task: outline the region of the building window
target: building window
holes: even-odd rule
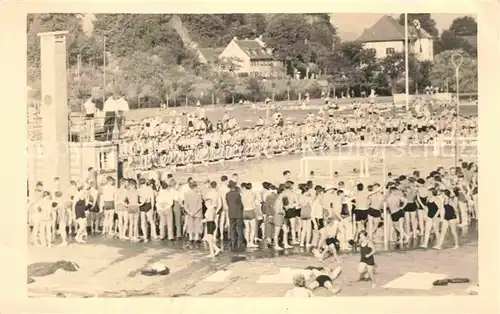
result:
[[[100,169],[108,170],[108,156],[107,152],[99,152],[98,158],[99,160],[99,165]]]
[[[395,49],[391,47],[390,48],[386,48],[386,54],[389,55],[390,55],[395,53]]]

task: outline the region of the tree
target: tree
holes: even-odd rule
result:
[[[234,88],[237,83],[235,76],[227,72],[217,71],[212,74],[211,80],[213,84],[213,90],[215,98],[221,100],[219,99],[225,100]]]
[[[392,93],[402,92],[397,90],[396,89],[396,84],[398,81],[398,79],[404,78],[405,68],[404,53],[400,52],[397,52],[392,54],[388,55],[380,61],[381,67],[381,73],[387,77],[387,81],[390,82]]]
[[[447,51],[444,51],[434,57],[434,66],[430,74],[430,78],[433,86],[438,86],[444,88],[447,84],[451,90],[456,90],[455,77],[455,70],[451,58],[454,53],[460,53],[463,57],[463,62],[460,67],[459,72],[460,79],[459,80],[459,84],[460,92],[472,92],[477,91],[477,82],[478,78],[477,61],[466,52],[462,50],[451,50]]]
[[[441,38],[435,42],[435,53],[439,53],[445,51],[461,49],[465,51],[472,56],[477,56],[477,48],[469,43],[463,38],[456,35],[452,30],[446,30],[441,33]]]
[[[372,50],[364,49],[362,42],[352,41],[346,41],[337,46],[336,50],[330,57],[328,73],[332,75],[332,83],[340,84],[350,86],[361,84],[365,82],[372,77],[374,72],[377,71],[378,67],[375,54]]]
[[[317,43],[326,48],[331,49],[333,48],[334,38],[336,34],[336,30],[334,26],[330,22],[329,20],[325,20],[321,19],[321,20],[314,21],[311,25],[310,30],[311,33],[309,37],[311,43]]]
[[[198,43],[200,47],[225,47],[231,41],[233,37],[253,39],[263,34],[267,25],[267,21],[263,14],[183,14],[182,21],[189,33],[192,40]]]
[[[40,40],[37,34],[41,32],[62,31],[68,31],[66,38],[66,44],[68,56],[68,64],[71,66],[76,64],[80,50],[88,38],[85,34],[81,25],[80,19],[78,14],[66,14],[45,13],[41,14],[28,14],[27,19],[27,61],[29,70],[28,85],[40,79]]]
[[[220,15],[214,14],[186,14],[181,16],[183,24],[190,32],[191,39],[199,44],[200,47],[218,47],[225,46],[229,43],[227,36],[231,36],[227,32],[227,27]]]
[[[262,94],[265,90],[265,88],[262,83],[262,80],[258,79],[254,77],[248,77],[245,81],[245,85],[248,90],[250,93],[251,99],[254,101],[259,101]]]
[[[263,35],[267,27],[268,23],[264,15],[262,14],[246,14],[245,13],[244,18],[245,23],[251,26],[254,33],[258,35],[258,36]]]
[[[246,24],[244,25],[240,25],[234,28],[231,35],[235,35],[228,39],[230,42],[231,38],[235,37],[243,39],[253,39],[259,36],[259,35],[256,31],[251,25]]]
[[[181,62],[181,66],[186,70],[191,73],[199,77],[207,78],[209,75],[211,70],[209,65],[201,62],[197,54],[196,50],[192,49],[185,49],[184,56]]]
[[[181,64],[182,60],[185,56],[185,49],[180,37],[170,24],[170,15],[162,14],[96,14],[96,19],[94,22],[93,36],[100,37],[106,36],[106,48],[114,55],[120,57],[129,56],[137,51],[145,52],[154,49],[154,54],[158,55],[167,62],[177,64]]]
[[[274,55],[281,60],[286,60],[290,62],[309,62],[310,49],[308,43],[311,33],[311,27],[301,14],[278,14],[270,21],[264,35],[264,40],[269,48],[273,50]]]
[[[79,14],[45,14],[28,14],[27,19],[27,82],[31,90],[30,94],[38,99],[41,95],[40,43],[40,40],[37,34],[41,32],[62,31],[67,31],[66,40],[68,71],[68,91],[69,105],[73,107],[79,104],[78,100],[82,97],[85,87],[91,88],[91,82],[95,81],[95,75],[92,73],[86,73],[87,69],[83,66],[81,67],[79,80],[72,74],[76,73],[76,66],[79,54],[83,63],[94,55],[92,48],[92,42],[89,42],[87,37],[82,28]],[[86,90],[87,94],[90,91]]]
[[[330,22],[328,14],[308,14],[312,19],[308,44],[309,44],[309,60],[317,66],[320,72],[325,71],[328,63],[328,59],[331,55],[336,39],[336,29]]]
[[[342,43],[337,48],[341,55],[347,62],[348,64],[359,67],[362,64],[371,64],[375,63],[376,59],[375,53],[371,50],[364,48],[363,43],[356,41],[347,41]]]
[[[117,71],[108,70],[108,79],[110,87],[108,87],[111,91],[124,93],[133,103],[139,97],[150,101],[159,102],[164,100],[167,93],[174,93],[180,90],[180,78],[187,75],[179,75],[178,70],[162,60],[159,56],[151,55],[146,52],[137,51],[130,56],[118,59]]]
[[[473,17],[469,16],[463,16],[465,17],[460,17],[453,20],[452,23],[449,28],[449,31],[453,32],[455,35],[460,36],[477,36],[477,23],[475,19]]]
[[[477,57],[477,45],[469,42],[465,36],[477,36],[477,24],[474,18],[469,16],[465,16],[454,19],[448,30],[443,31],[439,39],[434,41],[434,53],[437,54],[444,51],[461,49],[467,52],[470,56]]]
[[[427,86],[428,86],[432,85],[431,76],[431,72],[434,66],[433,62],[429,61],[423,61],[417,63],[417,70],[413,78],[415,83],[418,90],[421,90]]]
[[[435,38],[437,38],[439,34],[439,32],[436,26],[436,22],[432,18],[430,13],[410,13],[412,14],[408,14],[408,22],[411,26],[413,22],[413,20],[417,20],[420,22],[421,28],[425,30],[428,33]],[[399,22],[399,24],[404,26],[405,18],[404,14],[400,14],[398,22]]]
[[[438,53],[442,51],[459,49],[463,44],[463,40],[455,35],[452,31],[448,30],[444,30],[441,35],[440,41],[441,49]]]

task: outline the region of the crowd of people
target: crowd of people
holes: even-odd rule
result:
[[[126,126],[119,141],[120,155],[126,168],[145,170],[172,167],[176,168],[199,164],[207,164],[228,161],[287,154],[302,153],[308,151],[326,151],[335,147],[346,145],[365,144],[433,144],[441,138],[449,138],[455,136],[456,120],[453,109],[431,110],[428,106],[418,104],[413,111],[403,115],[396,115],[390,110],[379,110],[374,106],[361,104],[355,106],[353,114],[349,116],[338,114],[332,105],[309,114],[301,121],[286,123],[284,115],[277,109],[270,122],[260,117],[252,127],[239,127],[237,120],[226,111],[221,120],[213,123],[207,119],[203,109],[198,108],[196,113],[188,115],[186,124],[178,117],[165,122],[159,117],[145,119],[135,126]],[[477,116],[465,117],[461,116],[459,129],[457,133],[458,137],[476,137],[478,128]]]
[[[204,110],[200,107],[183,122],[178,118],[166,122],[158,117],[145,119],[135,126],[126,126],[119,139],[120,157],[125,167],[117,179],[89,167],[85,180],[62,182],[57,177],[51,182],[38,182],[34,194],[29,195],[28,216],[31,243],[37,246],[68,245],[71,241],[83,245],[89,237],[98,235],[135,243],[153,241],[182,241],[187,247],[200,248],[198,243],[205,242],[209,257],[216,257],[225,247],[237,252],[247,249],[272,249],[279,251],[301,246],[321,261],[330,257],[340,262],[342,251],[358,250],[361,255],[359,267],[360,280],[369,280],[374,286],[375,246],[384,227],[388,230],[387,236],[401,248],[411,242],[425,248],[443,249],[448,230],[452,236],[454,249],[459,247],[461,235],[466,234],[471,220],[478,219],[477,163],[463,161],[459,167],[439,168],[427,174],[416,170],[410,173],[388,174],[389,183],[375,182],[368,184],[352,181],[346,182],[333,179],[323,186],[312,177],[299,183],[289,170],[283,172],[280,182],[247,182],[236,173],[205,181],[190,178],[183,183],[173,168],[227,161],[331,149],[339,146],[360,144],[432,144],[442,138],[458,135],[462,137],[477,137],[478,117],[460,117],[460,129],[456,132],[456,117],[451,109],[437,111],[418,103],[410,113],[399,115],[390,110],[380,110],[369,104],[356,104],[350,116],[337,114],[337,107],[330,105],[310,114],[302,121],[287,124],[282,113],[276,109],[271,123],[259,117],[253,127],[240,127],[236,119],[226,112],[220,121],[214,124],[206,118]],[[315,288],[324,287],[334,295],[340,291],[333,283],[341,269],[313,269],[307,284],[303,275],[294,277],[294,287],[286,296],[308,297]]]
[[[219,180],[198,182],[192,178],[181,184],[174,175],[164,172],[152,179],[139,176],[121,178],[118,183],[111,177],[97,174],[91,167],[85,182],[70,182],[68,188],[57,178],[48,183],[38,183],[29,203],[28,222],[31,227],[31,243],[51,247],[56,242],[66,246],[73,236],[76,243],[85,243],[87,237],[98,234],[134,242],[185,240],[189,247],[202,240],[207,243],[211,257],[218,255],[225,244],[229,243],[230,249],[235,251],[266,246],[281,250],[299,246],[307,248],[320,260],[333,256],[337,261],[339,250],[350,250],[360,246],[361,233],[366,235],[367,241],[376,241],[374,236],[383,224],[387,224],[401,246],[410,241],[419,241],[421,248],[427,248],[432,237],[435,249],[441,249],[449,229],[456,249],[459,245],[458,226],[463,234],[472,220],[478,218],[477,197],[477,164],[463,162],[461,167],[439,168],[425,176],[416,170],[412,174],[390,175],[390,182],[385,186],[375,182],[366,186],[360,182],[348,187],[344,181],[323,187],[312,181],[294,183],[290,171],[283,172],[283,182],[267,182],[257,183],[243,182],[236,173],[229,177],[224,175]]]

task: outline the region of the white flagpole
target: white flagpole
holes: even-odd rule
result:
[[[103,105],[106,100],[106,36],[104,36],[103,41]]]
[[[388,252],[389,246],[390,231],[389,226],[389,219],[391,219],[390,215],[389,215],[386,201],[384,200],[383,204],[384,212],[384,218],[383,216],[384,222],[383,226],[384,228],[384,250]],[[382,183],[383,187],[382,189],[384,192],[384,197],[386,197],[387,193],[386,187],[387,183],[386,174],[387,176],[386,157],[386,147],[383,147],[383,153],[382,158],[383,168],[382,172],[383,179]]]
[[[405,93],[406,99],[405,97],[406,103],[406,111],[410,110],[409,109],[409,59],[408,55],[409,53],[409,49],[408,22],[408,14],[406,13],[404,14],[405,20]]]

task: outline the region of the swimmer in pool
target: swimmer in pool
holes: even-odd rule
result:
[[[313,269],[311,274],[310,281],[307,285],[307,288],[312,291],[318,288],[323,287],[327,289],[332,295],[337,295],[341,290],[340,286],[334,287],[333,282],[340,274],[342,270],[340,266],[339,266],[333,270],[326,268],[322,270]]]

